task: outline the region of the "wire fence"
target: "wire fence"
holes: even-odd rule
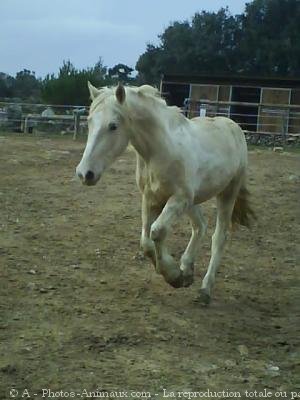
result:
[[[283,145],[300,145],[300,105],[273,104],[234,102],[215,101],[205,100],[194,101],[190,99],[186,99],[182,112],[189,118],[205,116],[211,117],[220,116],[229,117],[238,123],[243,129],[247,139],[250,143],[259,144],[274,145],[278,144]]]
[[[72,133],[75,139],[78,133],[85,133],[87,130],[87,118],[89,107],[76,105],[59,105],[22,102],[0,101],[0,130],[5,131],[12,131],[22,133],[38,134],[49,133],[58,133],[63,134]]]
[[[189,118],[206,116],[210,117],[219,116],[229,117],[238,123],[244,131],[247,139],[250,143],[271,145],[282,144],[300,144],[300,105],[261,104],[240,102],[229,102],[202,100],[194,101],[190,99],[186,99],[182,112]],[[74,139],[80,134],[86,134],[88,130],[87,123],[87,118],[89,107],[76,105],[60,105],[20,102],[0,101],[0,130],[5,131],[5,130],[38,135],[43,133],[72,134]]]

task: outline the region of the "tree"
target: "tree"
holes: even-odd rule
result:
[[[161,57],[163,50],[159,47],[153,45],[149,44],[147,46],[146,52],[140,56],[138,60],[136,65],[136,69],[139,73],[137,80],[139,84],[147,83],[152,84],[157,83],[159,79],[162,72]]]
[[[297,0],[256,0],[251,3],[247,3],[245,12],[241,18],[241,52],[240,67],[243,72],[247,74],[253,74],[279,76],[299,76],[300,70],[300,2]]]
[[[236,62],[240,33],[240,29],[237,17],[233,17],[227,9],[222,8],[216,13],[207,13],[209,12],[196,13],[192,20],[192,40],[193,46],[191,51],[193,55],[192,59],[191,68],[193,73],[237,73]]]
[[[64,61],[62,66],[59,70],[58,76],[53,75],[48,75],[43,82],[42,95],[43,100],[51,104],[74,105],[86,105],[90,104],[89,93],[87,86],[87,82],[90,81],[97,87],[106,86],[111,82],[109,78],[106,74],[107,69],[102,63],[101,58],[92,68],[77,70],[70,61]]]
[[[23,98],[23,99],[31,97],[38,98],[40,94],[41,82],[35,77],[35,72],[25,69],[21,71],[17,72],[16,76],[14,80],[13,89],[13,96]]]
[[[235,46],[235,41],[238,36],[239,28],[237,19],[229,14],[229,10],[223,8],[216,13],[203,12],[195,14],[191,22],[186,21],[182,22],[176,22],[171,25],[159,36],[160,40],[160,46],[148,45],[145,53],[139,59],[137,63],[136,68],[145,81],[151,83],[159,80],[159,75],[164,72],[173,73],[195,74],[203,72],[217,72],[221,70],[231,71],[234,63],[229,61]]]
[[[16,76],[14,77],[4,73],[0,73],[0,97],[17,97],[23,99],[27,99],[31,98],[32,101],[38,100],[40,96],[41,86],[42,86],[41,81],[37,79],[34,72],[26,69],[22,69],[24,70],[17,72]]]
[[[161,73],[198,74],[202,73],[211,74],[234,74],[296,77],[300,74],[300,0],[255,0],[247,4],[244,14],[234,16],[230,14],[228,8],[222,8],[217,12],[206,12],[196,13],[190,22],[186,21],[172,23],[159,37],[161,43],[157,46],[148,44],[145,53],[141,55],[136,65],[139,80],[144,82],[153,83],[159,81]]]
[[[13,94],[13,90],[14,78],[11,76],[7,74],[0,72],[0,98],[11,97]]]
[[[133,71],[133,68],[121,63],[117,64],[108,70],[108,73],[111,78],[120,81],[128,83],[133,81],[133,78],[130,76]]]

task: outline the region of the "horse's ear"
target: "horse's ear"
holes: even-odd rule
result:
[[[93,100],[97,97],[100,92],[100,90],[95,87],[88,81],[88,87],[90,94],[91,99]]]
[[[116,90],[116,97],[119,103],[122,104],[125,100],[126,95],[125,93],[125,89],[123,85],[119,83]]]

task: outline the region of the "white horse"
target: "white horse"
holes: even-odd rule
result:
[[[137,184],[142,194],[142,224],[141,247],[146,255],[151,258],[157,272],[163,275],[165,281],[175,288],[192,285],[194,273],[194,263],[199,243],[206,230],[207,224],[199,204],[215,196],[217,200],[217,223],[212,239],[211,260],[200,291],[200,296],[204,302],[209,303],[216,273],[224,247],[227,232],[232,220],[247,226],[251,212],[247,198],[248,193],[245,187],[245,178],[247,163],[247,147],[243,132],[235,122],[225,117],[186,119],[177,107],[169,107],[153,87],[146,85],[139,87],[125,87],[119,84],[116,88],[107,88],[97,89],[88,83],[92,102],[88,119],[89,132],[86,146],[80,163],[75,171],[85,185],[94,185],[108,167],[126,148],[130,142],[137,153],[137,167],[136,172]],[[165,240],[172,224],[185,213],[190,217],[192,228],[191,238],[178,266],[166,249]]]

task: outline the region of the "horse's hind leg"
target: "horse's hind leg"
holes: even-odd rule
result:
[[[204,216],[200,205],[193,205],[187,212],[191,222],[192,228],[192,233],[191,238],[185,251],[181,258],[181,264],[180,268],[183,272],[184,282],[184,286],[189,286],[193,282],[194,278],[194,263],[197,252],[200,246],[201,240],[205,234],[207,227],[207,222]]]
[[[217,196],[217,219],[215,231],[212,237],[211,256],[209,266],[206,274],[203,280],[200,292],[200,300],[205,303],[209,303],[211,296],[211,292],[215,279],[216,274],[225,245],[227,233],[230,226],[232,214],[236,198],[240,188],[240,182],[235,182],[233,181],[222,193]]]
[[[155,247],[153,242],[150,237],[150,229],[152,224],[159,214],[161,210],[152,206],[151,205],[148,198],[145,193],[143,193],[142,200],[142,230],[140,244],[142,250],[145,256],[149,257],[155,268],[156,264]]]

